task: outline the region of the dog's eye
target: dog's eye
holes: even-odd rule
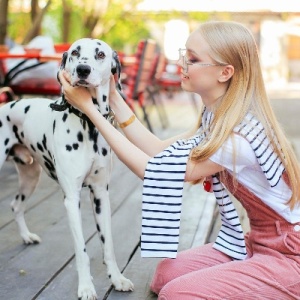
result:
[[[76,50],[73,50],[71,53],[72,56],[78,56],[79,54],[80,53]]]
[[[105,53],[102,51],[101,51],[97,53],[97,58],[100,59],[104,59],[105,57]]]

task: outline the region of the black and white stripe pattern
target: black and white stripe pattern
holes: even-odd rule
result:
[[[166,257],[175,258],[177,253],[179,238],[180,219],[183,187],[187,161],[191,150],[204,140],[206,135],[204,130],[207,129],[213,117],[212,113],[204,111],[202,124],[199,129],[196,136],[188,140],[179,140],[150,160],[145,173],[143,191],[142,218],[142,225],[141,248],[142,257]],[[246,259],[247,255],[243,231],[236,211],[227,191],[216,175],[213,178],[213,190],[219,207],[219,211],[221,215],[222,225],[214,246],[218,250],[228,255],[234,259],[241,260]],[[282,163],[279,158],[274,152],[261,123],[254,118],[251,114],[247,114],[245,120],[233,130],[246,138],[254,151],[259,163],[269,182],[272,187],[276,186],[282,175],[284,168]]]
[[[277,185],[284,171],[284,167],[278,155],[274,152],[269,140],[266,135],[262,124],[252,115],[248,112],[243,122],[234,130],[244,136],[247,139],[255,153],[257,159],[272,188]]]
[[[179,231],[182,199],[183,187],[187,161],[192,148],[199,144],[200,138],[196,137],[189,140],[179,140],[149,161],[145,172],[143,190],[142,217],[142,228],[141,247],[142,257],[176,257],[179,238]]]
[[[223,185],[220,181],[216,175],[212,176],[213,185],[213,189],[216,200],[219,206],[219,212],[221,216],[222,225],[215,242],[213,247],[224,253],[237,260],[243,260],[247,257],[247,253],[245,244],[244,235],[237,212],[229,195],[227,191]]]

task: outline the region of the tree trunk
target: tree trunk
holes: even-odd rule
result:
[[[91,4],[92,9],[86,13],[84,20],[84,25],[83,25],[87,32],[85,33],[89,36],[94,38],[93,33],[99,22],[101,22],[101,18],[105,15],[108,9],[109,1],[110,0],[105,0],[99,1],[95,0],[97,1],[90,2],[93,4]]]
[[[1,45],[5,44],[5,40],[7,33],[7,24],[8,8],[8,4],[9,0],[0,0],[0,45]]]
[[[51,0],[48,0],[48,1],[44,8],[39,11],[34,20],[31,27],[27,33],[23,41],[22,40],[22,44],[27,44],[35,37],[39,34],[42,21],[45,14],[51,3]]]
[[[71,18],[72,8],[72,1],[68,0],[64,0],[62,1],[63,7],[63,13],[62,32],[62,37],[63,43],[68,43],[69,39],[70,31]]]
[[[31,22],[33,23],[36,17],[40,11],[39,2],[39,0],[31,0],[31,13],[30,11],[31,18]]]

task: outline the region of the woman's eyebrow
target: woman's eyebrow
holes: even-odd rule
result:
[[[194,55],[199,56],[199,54],[193,50],[189,48],[185,49],[188,50],[186,51]]]

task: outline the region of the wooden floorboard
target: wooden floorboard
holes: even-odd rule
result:
[[[4,298],[12,300],[23,299],[27,300],[40,299],[50,300],[61,299],[71,300],[77,298],[77,275],[72,240],[63,203],[63,195],[60,187],[43,173],[37,189],[28,202],[25,216],[29,229],[40,236],[42,240],[41,244],[27,246],[23,244],[18,232],[10,207],[10,202],[15,196],[18,184],[17,175],[12,162],[5,162],[0,173],[0,279],[0,299]],[[149,291],[149,284],[157,263],[161,259],[141,259],[139,245],[141,222],[141,207],[142,181],[131,172],[114,156],[114,164],[110,188],[110,194],[112,217],[112,227],[116,258],[120,268],[128,278],[132,280],[135,285],[135,291],[131,293],[125,293],[115,292],[111,287],[102,258],[103,253],[96,229],[87,189],[83,189],[81,205],[82,220],[87,248],[91,263],[91,271],[99,299],[157,299]],[[184,191],[180,246],[180,250],[188,248],[199,242],[196,232],[203,227],[202,219],[205,211],[205,216],[209,220],[209,206],[205,195],[200,187],[186,184]],[[196,114],[190,97],[185,94],[179,98],[167,99],[167,113],[170,117],[168,129],[163,129],[156,111],[152,107],[151,120],[156,134],[162,138],[166,138],[187,129],[195,122]]]
[[[36,191],[28,202],[26,217],[28,227],[42,238],[42,244],[26,246],[21,242],[10,208],[10,203],[14,196],[18,185],[17,180],[17,175],[11,162],[6,162],[0,172],[0,299],[21,300],[57,300],[70,300],[77,299],[77,275],[74,257],[74,249],[63,203],[63,196],[59,186],[44,174]],[[115,157],[110,190],[113,237],[117,261],[120,268],[129,279],[133,281],[136,289],[132,292],[121,293],[113,290],[107,277],[105,267],[102,262],[103,253],[97,233],[87,190],[83,190],[81,203],[84,234],[87,245],[87,249],[91,262],[91,270],[99,299],[120,300],[153,300],[158,298],[150,293],[149,286],[156,266],[160,259],[149,258],[141,258],[139,245],[141,213],[142,182],[134,175]],[[220,226],[218,214],[215,213],[215,201],[213,194],[204,192],[201,185],[192,186],[185,183],[181,221],[181,230],[179,250],[195,247],[214,240]],[[157,135],[163,139],[188,129],[196,120],[197,115],[189,94],[181,94],[176,97],[164,100],[169,121],[168,129],[163,129],[158,117],[157,112],[153,107],[150,113],[151,122]],[[292,141],[295,148],[300,153],[299,136],[294,135]],[[237,206],[242,216],[243,224],[247,224],[247,218],[242,208]],[[276,102],[276,111],[282,112],[285,103]],[[282,118],[287,128],[286,118]]]

